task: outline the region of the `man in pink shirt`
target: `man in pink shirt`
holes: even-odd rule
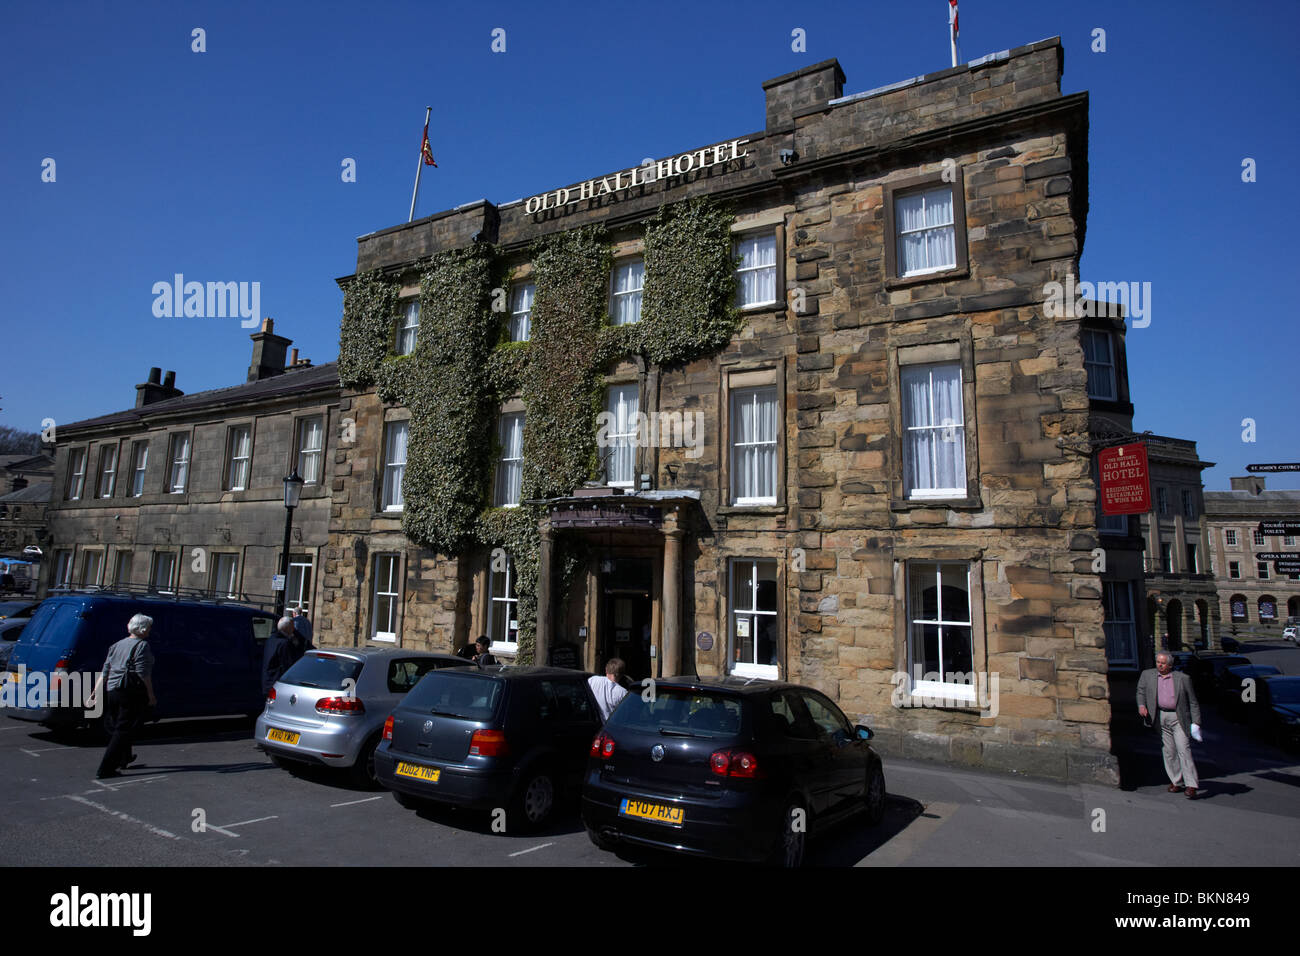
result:
[[[1156,668],[1143,671],[1138,681],[1136,698],[1139,714],[1159,728],[1162,736],[1164,766],[1170,781],[1169,792],[1185,791],[1189,799],[1196,799],[1199,780],[1190,749],[1191,739],[1200,740],[1200,709],[1192,683],[1186,674],[1173,670],[1171,654],[1162,651],[1156,655]]]

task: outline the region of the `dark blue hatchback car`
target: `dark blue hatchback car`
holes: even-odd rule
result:
[[[10,655],[4,675],[4,713],[13,718],[38,722],[57,729],[72,728],[88,720],[83,705],[113,643],[127,636],[127,622],[138,612],[154,619],[149,641],[155,660],[153,679],[158,704],[151,714],[155,719],[260,713],[264,702],[260,680],[263,648],[276,623],[273,615],[248,606],[91,592],[60,594],[46,599],[36,611]]]
[[[582,819],[594,844],[613,850],[620,842],[717,858],[797,866],[802,863],[807,837],[850,815],[862,811],[873,825],[883,817],[886,793],[881,761],[869,745],[870,729],[853,726],[834,703],[814,689],[785,683],[687,677],[657,681],[651,694],[628,694],[593,741],[582,793]]]
[[[505,810],[508,833],[544,826],[549,821],[566,790],[577,793],[592,738],[600,726],[598,711],[587,684],[588,674],[568,669],[525,666],[439,669],[426,674],[391,713],[374,757],[376,781],[392,791],[400,804],[413,808],[428,800],[472,809]]]

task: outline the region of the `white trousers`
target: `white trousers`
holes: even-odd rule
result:
[[[1198,776],[1191,752],[1190,739],[1182,727],[1175,712],[1161,711],[1160,716],[1164,766],[1171,783],[1191,788],[1198,788]]]

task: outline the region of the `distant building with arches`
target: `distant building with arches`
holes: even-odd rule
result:
[[[1260,527],[1262,521],[1300,521],[1300,490],[1267,490],[1264,476],[1231,477],[1231,491],[1208,492],[1204,495],[1212,561],[1218,587],[1220,615],[1226,630],[1278,636],[1288,617],[1300,617],[1300,575],[1277,574],[1274,559],[1260,559],[1266,554],[1300,552],[1300,535],[1264,535]]]

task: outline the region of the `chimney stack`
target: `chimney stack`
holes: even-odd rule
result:
[[[260,332],[249,335],[254,344],[247,380],[250,384],[285,372],[285,361],[287,349],[291,343],[290,339],[274,334],[273,318],[265,317]]]
[[[11,491],[15,492],[27,487],[29,482],[26,478],[19,476],[15,476],[12,480],[12,484]]]
[[[1258,495],[1265,490],[1266,478],[1261,475],[1252,475],[1241,477],[1234,477],[1230,478],[1231,491],[1248,491],[1255,495]]]
[[[185,394],[174,386],[175,376],[175,371],[168,371],[160,383],[162,371],[159,367],[152,367],[149,372],[147,382],[136,386],[137,391],[136,408]]]

